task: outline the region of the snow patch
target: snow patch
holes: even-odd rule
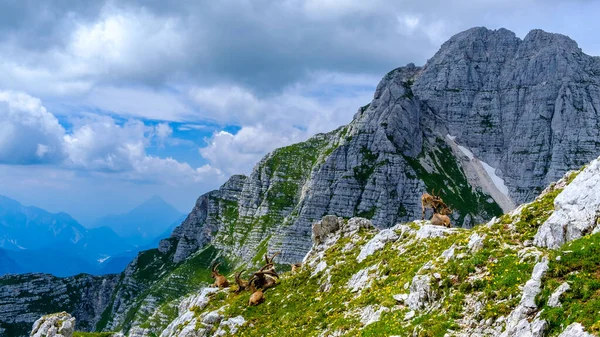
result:
[[[457,138],[456,136],[452,136],[449,134],[447,134],[446,137],[451,140],[453,141]]]
[[[466,147],[459,145],[457,145],[457,146],[463,154],[464,154],[470,159],[468,160],[473,160],[475,157],[473,153],[468,149]]]
[[[497,170],[491,166],[483,161],[480,160],[480,162],[486,172],[491,179],[492,181],[499,191],[509,198],[508,192],[509,193],[508,189],[505,184],[503,179],[496,175],[495,171]]]

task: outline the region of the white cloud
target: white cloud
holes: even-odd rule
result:
[[[54,115],[47,111],[42,105],[40,100],[25,94],[9,91],[0,91],[0,163],[17,164],[35,164],[59,161],[63,158],[63,151],[62,136],[65,131]]]
[[[243,127],[234,135],[228,132],[223,131],[217,132],[209,139],[209,145],[199,150],[200,154],[209,161],[212,167],[229,175],[236,174],[248,174],[253,166],[268,152],[272,150],[276,147],[284,146],[302,140],[306,137],[305,133],[293,128],[287,128],[284,130],[272,130],[261,125]]]
[[[0,164],[41,164],[53,162],[59,167],[99,174],[115,174],[121,179],[145,181],[160,181],[174,185],[192,182],[199,182],[209,179],[221,179],[222,173],[217,169],[209,167],[192,168],[189,164],[180,162],[172,158],[161,158],[147,154],[146,149],[155,137],[160,143],[169,140],[172,134],[172,129],[166,122],[150,127],[137,120],[131,120],[119,125],[112,117],[89,114],[74,120],[72,129],[69,133],[62,127],[55,116],[46,110],[40,100],[24,93],[0,92]]]

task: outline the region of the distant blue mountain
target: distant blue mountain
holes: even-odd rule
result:
[[[157,195],[153,197],[126,213],[115,215],[108,215],[96,221],[95,227],[104,226],[111,228],[116,233],[130,244],[138,246],[144,246],[152,243],[169,229],[173,223],[179,220],[184,214],[180,212]]]
[[[50,213],[42,209],[31,206],[23,206],[17,201],[4,196],[0,196],[0,247],[11,250],[30,249],[37,249],[49,246],[55,242],[68,242],[76,245],[84,236],[87,230],[69,215],[65,213]]]
[[[22,270],[14,260],[10,256],[6,250],[2,249],[0,249],[0,275],[9,274],[15,274],[20,273],[23,271]]]
[[[69,215],[65,213],[51,213],[33,206],[24,206],[17,201],[0,195],[0,275],[11,273],[41,272],[61,276],[69,276],[81,273],[97,274],[120,273],[141,249],[156,248],[160,239],[170,236],[173,229],[183,221],[182,215],[159,197],[154,197],[126,214],[107,218],[117,219],[112,224],[127,236],[127,240],[118,235],[114,230],[106,226],[89,229],[85,228]],[[128,218],[133,219],[131,225],[127,224]],[[160,229],[159,235],[151,236]],[[147,230],[143,224],[150,224]]]

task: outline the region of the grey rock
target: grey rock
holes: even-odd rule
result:
[[[483,246],[483,242],[485,238],[485,235],[482,236],[477,233],[473,233],[469,238],[469,243],[468,241],[467,247],[471,252],[472,253],[476,252],[482,248]]]
[[[520,303],[509,315],[506,321],[505,329],[500,337],[514,337],[523,336],[542,337],[547,326],[547,322],[539,318],[539,312],[531,323],[529,317],[537,308],[535,302],[535,298],[541,291],[541,281],[543,277],[548,269],[548,259],[544,256],[540,262],[535,265],[530,280],[528,280],[523,288]]]
[[[573,323],[567,327],[558,337],[593,337],[595,336],[591,334],[584,331],[584,329],[582,325],[578,323]]]
[[[556,249],[565,243],[591,233],[600,229],[600,193],[596,192],[600,189],[600,159],[596,159],[589,164],[554,200],[554,212],[542,225],[538,230],[534,239],[534,244],[540,247],[546,247]]]
[[[435,294],[432,289],[431,284],[431,279],[429,275],[416,275],[412,280],[410,287],[410,292],[407,299],[406,303],[410,309],[415,310],[419,310],[423,308],[428,304],[435,300]]]
[[[416,235],[417,238],[422,239],[434,238],[443,237],[453,234],[457,233],[458,230],[453,228],[448,228],[441,226],[437,226],[425,224],[426,225],[421,226]]]
[[[560,300],[560,296],[570,289],[570,285],[568,283],[564,282],[553,292],[548,300],[548,306],[553,307],[557,307],[561,306]]]
[[[378,233],[368,242],[364,245],[357,257],[357,262],[360,263],[369,256],[373,254],[377,251],[382,249],[386,243],[391,242],[398,240],[399,236],[395,233],[395,228],[391,228],[383,230]]]
[[[384,306],[370,305],[360,310],[360,315],[359,319],[363,326],[367,326],[380,320],[381,314],[390,310],[390,309]]]
[[[378,266],[374,265],[363,269],[357,272],[356,274],[352,275],[347,284],[347,288],[352,292],[357,292],[369,287],[370,287],[374,277],[372,274],[374,274],[373,272],[377,270]]]
[[[30,336],[33,337],[72,337],[75,327],[75,318],[66,312],[62,312],[43,316],[43,317],[34,322]]]

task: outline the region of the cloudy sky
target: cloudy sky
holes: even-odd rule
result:
[[[0,0],[0,194],[53,211],[65,211],[86,224],[102,214],[123,212],[157,193],[182,211],[189,211],[200,194],[220,186],[232,173],[247,173],[266,152],[349,122],[359,106],[369,102],[379,79],[390,70],[407,63],[424,64],[448,37],[474,26],[511,29],[521,38],[533,27],[565,34],[575,39],[587,54],[600,55],[597,17],[600,7],[597,1],[519,0],[421,1],[346,0],[164,1],[60,1]]]

